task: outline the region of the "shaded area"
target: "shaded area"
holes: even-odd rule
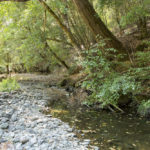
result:
[[[124,114],[122,115],[118,114],[114,114],[106,112],[99,112],[82,108],[76,108],[69,110],[64,109],[59,105],[60,106],[56,106],[51,109],[50,113],[55,117],[59,118],[63,121],[65,122],[69,122],[69,124],[79,130],[81,131],[77,135],[81,138],[90,138],[91,140],[91,144],[98,146],[104,150],[126,150],[130,149],[141,150],[149,150],[150,144],[150,122],[136,116],[136,114],[127,114],[129,115]]]

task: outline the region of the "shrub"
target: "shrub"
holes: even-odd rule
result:
[[[106,51],[105,56],[99,48],[95,48],[90,50],[86,52],[86,58],[84,62],[83,61],[83,66],[88,75],[87,79],[84,83],[83,81],[82,87],[83,87],[91,91],[92,91],[92,93],[86,103],[91,104],[99,102],[101,103],[102,108],[106,106],[111,105],[120,110],[118,106],[119,100],[123,95],[134,95],[138,92],[139,92],[140,87],[140,83],[135,80],[135,76],[130,75],[130,71],[128,71],[124,73],[119,72],[114,69],[115,64],[113,61],[109,61],[107,58],[109,57],[109,53],[115,52],[115,50],[113,49],[104,49],[105,44],[101,44],[101,47]]]
[[[149,114],[150,116],[150,100],[146,100],[148,101],[143,101],[140,105],[138,109],[138,112],[140,115],[148,117]]]
[[[16,80],[11,78],[6,78],[8,79],[3,79],[1,83],[0,81],[0,91],[3,92],[7,92],[5,91],[9,92],[14,90],[18,90],[20,88]]]

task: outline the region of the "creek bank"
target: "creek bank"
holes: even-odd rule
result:
[[[56,118],[54,118],[50,115],[45,115],[41,112],[47,108],[44,108],[47,97],[43,94],[43,90],[42,88],[43,84],[25,83],[21,83],[22,91],[10,92],[12,93],[2,92],[0,94],[0,149],[4,149],[4,147],[13,150],[24,150],[22,149],[31,150],[88,150],[89,146],[90,140],[86,139],[82,141],[75,136],[77,135],[73,133],[73,129],[67,124]],[[92,147],[89,149],[99,149],[96,147]]]
[[[71,75],[64,77],[61,81],[56,84],[56,87],[65,89],[65,92],[68,92],[69,98],[67,99],[66,97],[65,102],[62,98],[59,103],[61,104],[62,103],[68,107],[81,107],[85,105],[92,109],[100,111],[101,110],[107,110],[113,112],[117,112],[126,113],[131,111],[131,110],[138,115],[147,118],[149,121],[150,117],[150,101],[145,104],[142,107],[141,102],[145,100],[149,100],[149,98],[150,94],[146,94],[140,93],[133,96],[130,92],[128,95],[120,95],[120,97],[117,103],[118,103],[117,107],[116,107],[112,105],[108,105],[103,108],[102,106],[102,102],[98,102],[98,101],[92,104],[89,104],[87,105],[88,102],[86,101],[92,93],[92,91],[88,90],[87,90],[84,88],[82,88],[82,83],[86,80],[86,74],[82,73],[78,73],[78,74]],[[52,106],[53,105],[50,101],[48,106]],[[149,87],[149,85],[146,86]],[[58,103],[57,101],[56,103]]]

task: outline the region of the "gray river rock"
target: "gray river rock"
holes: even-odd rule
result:
[[[69,125],[56,118],[54,118],[50,115],[45,115],[39,111],[46,108],[44,106],[46,102],[43,98],[42,90],[31,89],[30,87],[27,87],[21,91],[9,93],[5,92],[0,92],[0,149],[2,149],[3,145],[6,144],[10,145],[11,149],[20,150],[79,150],[98,149],[95,147],[89,147],[90,140],[87,139],[83,141],[77,138],[75,134],[72,132],[73,130]]]

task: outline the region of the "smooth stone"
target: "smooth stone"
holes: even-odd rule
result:
[[[21,140],[17,137],[16,136],[13,140],[14,143],[19,143],[20,141]]]
[[[8,129],[9,128],[9,124],[7,123],[2,123],[1,125],[1,129]]]
[[[48,143],[43,143],[40,147],[41,149],[46,150],[48,149],[49,145]]]
[[[37,143],[37,138],[35,137],[31,139],[30,142],[32,145],[36,143]]]
[[[13,139],[15,137],[15,133],[14,132],[10,132],[9,134]]]
[[[0,143],[4,143],[8,141],[7,140],[3,138],[1,138],[0,141]]]
[[[9,115],[13,115],[13,114],[15,111],[15,109],[12,109],[8,111],[7,114]]]
[[[31,118],[31,121],[35,121],[39,119],[39,117],[35,117]]]
[[[4,116],[1,120],[1,122],[5,123],[9,121],[9,119],[8,118],[4,118]]]
[[[25,148],[23,149],[27,150],[31,150],[32,147],[29,145],[23,147]]]
[[[22,150],[22,144],[21,143],[17,143],[16,146],[16,150]]]
[[[21,143],[24,144],[28,142],[29,141],[28,137],[21,137],[20,140]]]
[[[29,128],[25,130],[31,134],[36,134],[36,131],[30,128]]]
[[[19,120],[17,118],[17,114],[13,114],[11,118],[11,121],[15,122],[15,121]]]
[[[11,118],[11,114],[3,113],[3,117],[5,117],[9,119]]]

